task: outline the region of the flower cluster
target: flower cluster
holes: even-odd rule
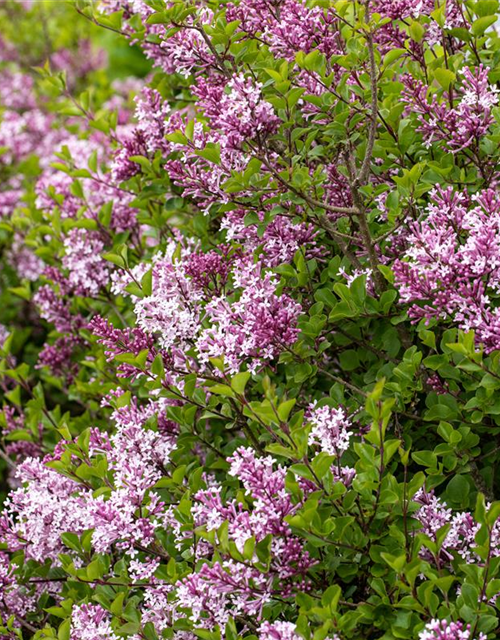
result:
[[[113,361],[115,357],[126,353],[137,356],[144,351],[149,351],[148,362],[151,363],[157,354],[154,344],[154,338],[145,334],[140,328],[136,327],[126,330],[121,330],[114,327],[110,322],[99,316],[95,316],[88,324],[88,328],[98,340],[105,348],[105,354],[109,362]],[[117,370],[119,377],[134,377],[141,371],[131,364],[124,362],[118,364]]]
[[[225,297],[216,297],[207,304],[205,310],[209,326],[202,330],[197,342],[200,360],[204,364],[208,364],[210,358],[223,357],[230,372],[238,372],[243,362],[248,362],[249,369],[253,371],[268,361],[277,357],[280,352],[293,345],[298,336],[297,319],[301,311],[301,306],[285,294],[277,295],[276,290],[278,283],[275,277],[269,273],[262,274],[260,265],[251,263],[248,259],[237,262],[233,271],[233,278],[238,298],[230,305]]]
[[[22,588],[19,584],[15,574],[15,567],[10,564],[9,556],[4,553],[0,553],[0,613],[3,615],[24,615],[36,606],[36,598],[24,592]]]
[[[74,481],[61,475],[46,466],[39,459],[29,458],[18,466],[17,475],[18,481],[24,485],[13,491],[5,503],[4,516],[8,525],[2,533],[3,539],[7,541],[10,549],[23,549],[26,557],[41,561],[47,558],[57,562],[58,556],[64,549],[60,534],[69,530],[79,534],[85,530],[82,508],[86,495],[74,496],[79,485]]]
[[[497,497],[500,366],[500,127],[498,115],[498,2],[451,0],[213,0],[209,5],[185,0],[112,0],[54,4],[0,1],[0,343],[0,638],[48,637],[75,640],[235,640],[370,640],[373,636],[430,640],[490,640],[498,634],[498,570],[500,538]]]
[[[415,495],[414,500],[421,505],[414,516],[419,522],[421,526],[419,530],[433,540],[436,540],[437,534],[442,527],[450,525],[441,546],[440,553],[446,560],[452,560],[454,551],[469,564],[480,562],[480,558],[476,552],[477,545],[476,535],[480,529],[480,525],[475,520],[472,514],[468,512],[460,512],[454,513],[443,500],[435,496],[432,492],[428,493],[422,489]],[[492,527],[489,544],[491,557],[500,556],[500,521],[497,520]],[[429,550],[421,549],[422,556],[429,556]]]
[[[113,632],[111,627],[108,613],[100,605],[92,605],[84,604],[73,608],[71,620],[71,640],[118,640],[119,637]]]
[[[464,626],[462,622],[449,622],[445,620],[432,619],[419,634],[419,640],[474,640],[471,635],[471,629],[470,625]],[[477,640],[486,640],[486,635],[481,633],[477,636]]]
[[[135,210],[130,206],[134,195],[118,186],[118,179],[111,174],[102,174],[99,169],[90,170],[81,158],[95,157],[97,165],[111,162],[114,152],[110,141],[96,134],[87,139],[74,134],[70,137],[67,135],[51,148],[51,153],[47,153],[48,159],[61,164],[61,159],[68,164],[68,172],[64,173],[50,165],[45,167],[36,184],[37,206],[42,210],[51,211],[56,204],[60,207],[62,218],[77,218],[83,210],[85,217],[98,220],[103,208],[110,207],[110,227],[118,232],[134,228],[136,223]],[[81,171],[85,175],[75,192],[72,171]],[[126,137],[129,128],[125,125],[119,135]]]
[[[435,94],[428,101],[429,87],[409,76],[405,78],[405,88],[404,99],[407,106],[406,115],[414,113],[418,114],[419,124],[418,130],[422,133],[425,145],[429,148],[434,142],[443,141],[451,151],[455,153],[477,143],[488,131],[493,121],[492,108],[498,104],[498,89],[488,82],[488,68],[481,66],[473,70],[466,67],[463,71],[463,84],[459,102],[452,108],[444,102],[440,102]]]
[[[210,358],[223,358],[228,370],[236,373],[245,362],[253,371],[265,362],[274,359],[280,352],[293,344],[298,334],[296,323],[301,310],[300,306],[285,294],[277,295],[278,282],[272,273],[263,272],[262,265],[253,262],[252,256],[232,256],[224,246],[221,253],[201,254],[181,241],[180,245],[172,240],[163,256],[157,256],[152,269],[152,294],[136,300],[134,308],[139,328],[149,336],[156,336],[161,348],[169,352],[177,360],[183,360],[185,351],[195,346],[201,368],[208,367]],[[227,282],[231,276],[231,285]]]
[[[309,435],[309,446],[317,445],[323,451],[332,456],[339,457],[349,448],[349,441],[352,434],[350,430],[350,422],[347,418],[345,411],[342,407],[336,408],[332,408],[326,405],[322,407],[318,407],[315,402],[309,406],[308,420],[311,424],[311,429]]]
[[[65,477],[49,467],[51,462],[60,460],[65,454],[64,446],[46,459],[48,466],[38,459],[29,458],[18,467],[17,476],[23,486],[13,491],[5,504],[2,538],[7,541],[10,549],[23,549],[27,557],[40,561],[44,558],[50,558],[55,562],[65,547],[60,535],[65,532],[80,534],[89,528],[93,528],[92,543],[97,552],[107,552],[115,542],[123,549],[132,550],[135,544],[149,545],[154,540],[154,530],[158,525],[157,517],[163,507],[159,496],[150,490],[160,478],[175,444],[175,434],[144,429],[144,423],[152,417],[161,415],[164,403],[152,403],[142,409],[134,405],[117,408],[113,414],[117,427],[116,433],[110,438],[96,430],[90,432],[89,450],[92,456],[106,455],[109,467],[113,474],[113,490],[104,500],[104,496],[93,497],[89,490],[81,487],[77,481]],[[141,506],[147,497],[147,507]],[[135,515],[138,508],[143,515]]]
[[[217,624],[224,626],[230,617],[242,614],[260,617],[263,605],[272,600],[278,591],[282,597],[289,597],[294,590],[305,587],[302,579],[312,562],[298,538],[293,535],[285,519],[297,508],[292,502],[285,488],[285,469],[281,467],[274,469],[275,463],[272,457],[257,458],[251,448],[240,448],[230,459],[230,475],[239,479],[252,506],[248,508],[234,500],[224,505],[221,499],[222,486],[212,484],[209,488],[198,492],[194,497],[193,514],[195,527],[216,532],[226,521],[229,539],[233,541],[240,553],[244,553],[247,543],[252,540],[257,544],[272,535],[270,568],[266,572],[243,563],[229,559],[209,565],[205,563],[199,572],[190,575],[179,584],[177,591],[178,604],[191,610],[191,618],[197,627],[203,625],[210,628]],[[179,545],[183,542],[186,534],[182,533],[179,538]],[[205,554],[210,555],[210,550],[206,547]]]
[[[489,350],[499,348],[498,310],[493,302],[499,289],[498,252],[498,223],[500,211],[497,193],[492,189],[475,194],[470,198],[464,193],[448,188],[433,191],[426,217],[422,221],[412,224],[404,260],[396,260],[394,268],[398,288],[402,301],[411,302],[410,315],[416,320],[438,318],[452,318],[459,327],[467,331],[474,330],[477,338]]]
[[[288,622],[277,622],[273,623],[265,622],[259,627],[259,634],[258,636],[259,640],[301,640],[301,636],[297,633],[297,629],[295,624]],[[339,640],[339,636],[335,634],[333,637],[326,638],[325,640]]]
[[[268,267],[276,267],[281,264],[291,262],[298,251],[303,252],[307,258],[319,257],[322,251],[316,245],[315,237],[316,233],[313,226],[300,222],[292,222],[289,217],[282,215],[277,215],[266,225],[263,233],[259,236],[259,228],[256,223],[248,224],[245,221],[246,212],[242,209],[228,212],[221,224],[221,228],[226,230],[227,241],[235,241],[242,244],[246,252],[254,253],[259,250],[261,259],[264,265]],[[266,216],[262,214],[258,216],[262,221]]]
[[[102,287],[106,286],[109,281],[109,272],[107,264],[100,255],[103,251],[104,244],[97,234],[92,234],[79,229],[72,229],[64,241],[65,255],[62,260],[62,266],[68,270],[68,278],[67,282],[72,291],[78,295],[96,295]]]

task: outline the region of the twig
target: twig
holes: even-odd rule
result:
[[[378,104],[377,85],[377,74],[373,42],[373,34],[370,32],[367,36],[367,43],[369,55],[370,82],[371,92],[371,110],[370,125],[368,135],[367,145],[362,165],[358,174],[354,182],[354,186],[358,187],[363,185],[367,182],[375,140],[377,125]]]

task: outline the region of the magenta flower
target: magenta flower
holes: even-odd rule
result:
[[[471,637],[471,629],[470,625],[464,626],[462,622],[449,622],[445,620],[432,619],[419,634],[419,640],[486,640],[486,635],[482,633],[479,634],[476,639]]]

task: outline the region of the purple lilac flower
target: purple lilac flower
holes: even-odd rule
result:
[[[406,116],[416,112],[420,123],[418,130],[423,134],[425,147],[430,147],[434,142],[443,141],[449,149],[455,153],[471,145],[487,133],[490,126],[494,121],[492,109],[498,102],[498,89],[488,82],[488,69],[482,65],[473,70],[466,68],[462,71],[463,79],[463,85],[460,92],[460,99],[456,107],[452,108],[444,102],[440,102],[435,94],[428,100],[429,87],[409,75],[403,76],[403,81],[406,86],[403,95],[406,105]]]
[[[306,418],[311,425],[311,429],[308,442],[309,446],[319,446],[321,450],[329,455],[339,457],[348,449],[351,435],[351,424],[343,407],[334,408],[327,406],[317,407],[317,401],[309,405],[309,409]]]
[[[110,622],[110,614],[99,605],[85,604],[73,606],[71,621],[71,627],[70,640],[119,640],[119,637],[113,632]]]
[[[477,639],[472,638],[470,625],[464,626],[462,622],[449,622],[445,620],[432,619],[419,634],[419,640],[486,640],[486,635],[482,633],[478,634]]]
[[[500,346],[500,310],[493,302],[500,290],[500,255],[498,251],[499,239],[500,202],[496,191],[489,189],[478,193],[469,198],[465,193],[455,191],[449,187],[432,191],[425,219],[411,224],[407,247],[403,259],[397,259],[394,264],[395,279],[402,301],[411,303],[409,314],[415,320],[437,318],[450,319],[465,331],[475,330],[477,341],[483,343],[488,353]]]
[[[258,630],[258,640],[303,640],[303,637],[297,633],[295,623],[287,622],[278,621],[273,623],[267,622],[262,623]],[[340,640],[339,636],[336,633],[334,636],[326,638],[324,640]]]

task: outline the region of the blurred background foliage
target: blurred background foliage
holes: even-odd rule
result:
[[[73,111],[72,98],[90,90],[93,104],[100,105],[113,97],[112,82],[145,77],[151,70],[151,65],[138,46],[131,44],[121,35],[94,23],[78,12],[77,2],[58,0],[0,0],[0,54],[2,70],[17,72],[32,77],[46,109],[64,118]],[[14,167],[0,161],[0,181],[5,182],[14,175],[22,179],[23,195],[16,207],[11,219],[0,219],[0,324],[7,328],[12,335],[10,350],[17,362],[24,362],[33,372],[40,351],[48,335],[47,328],[34,316],[30,301],[12,292],[19,293],[19,276],[4,254],[12,248],[12,228],[25,218],[36,215],[34,185],[40,173],[39,157],[32,155]],[[83,411],[67,393],[49,383],[44,388],[48,410],[60,405],[61,412],[69,411],[76,416]],[[9,489],[7,481],[9,460],[0,456],[0,503],[4,501]],[[43,69],[50,70],[52,76],[59,74],[69,88],[65,96],[60,86],[44,77]],[[0,384],[0,403],[4,403],[12,387],[4,376]],[[75,60],[80,62],[82,70],[88,63],[90,72],[80,74],[70,67]],[[89,64],[90,57],[100,60],[96,69]],[[10,434],[17,439],[20,434]],[[0,146],[0,154],[6,150]]]

